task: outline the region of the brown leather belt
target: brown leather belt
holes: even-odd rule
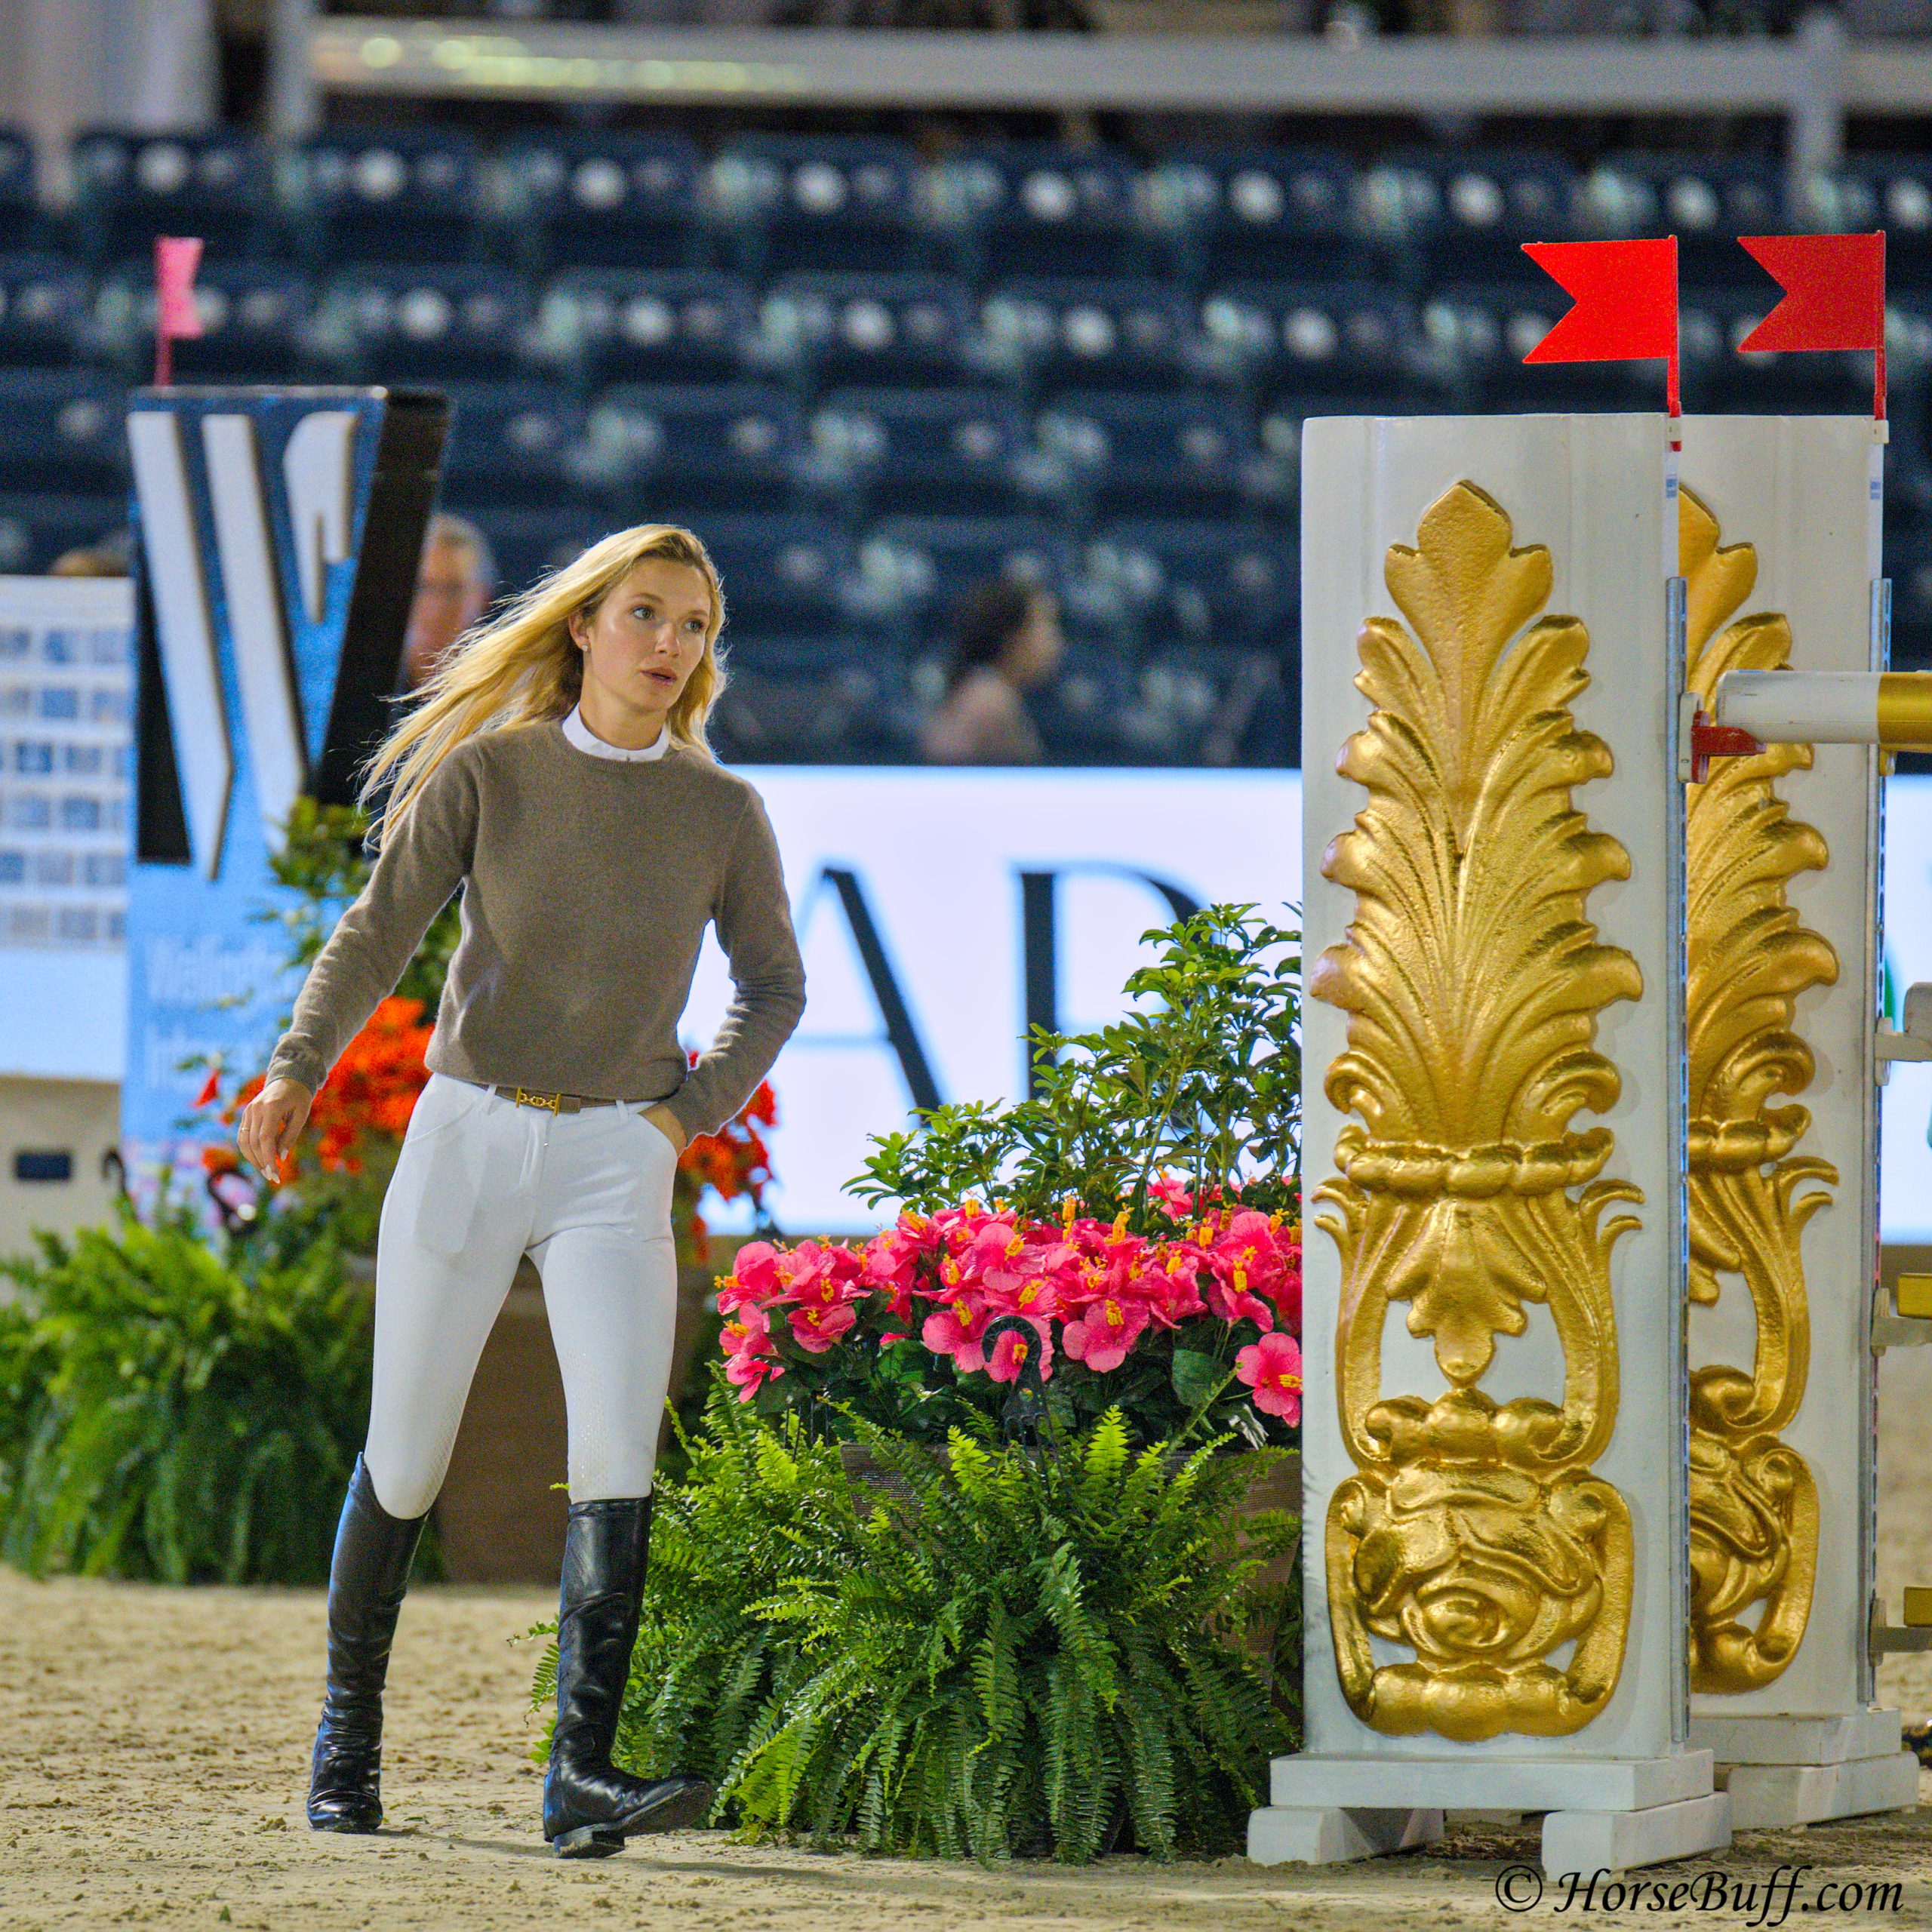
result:
[[[581,1096],[572,1094],[539,1092],[518,1086],[491,1084],[488,1091],[509,1099],[517,1104],[546,1109],[555,1113],[574,1114],[583,1108],[617,1104],[615,1100],[606,1097]]]

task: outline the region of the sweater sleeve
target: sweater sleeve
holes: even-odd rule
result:
[[[266,1079],[291,1077],[314,1093],[383,998],[392,992],[426,932],[470,868],[474,853],[478,805],[477,774],[459,747],[433,770],[398,825],[387,826],[374,868],[361,894],[344,912],[311,968],[295,1003],[291,1022],[271,1057]]]
[[[734,995],[714,1041],[666,1103],[690,1137],[715,1131],[749,1100],[797,1025],[805,1006],[804,974],[792,923],[779,851],[761,801],[752,793],[732,835],[713,909],[713,924],[729,963]]]

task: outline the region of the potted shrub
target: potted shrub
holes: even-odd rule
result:
[[[1001,1444],[987,1425],[956,1429],[938,1454],[852,1417],[849,1426],[903,1483],[915,1506],[894,1512],[848,1477],[835,1441],[809,1432],[796,1413],[771,1418],[733,1400],[720,1377],[683,1480],[660,1481],[641,1626],[614,1755],[637,1771],[678,1763],[718,1785],[713,1822],[828,1847],[998,1861],[1017,1854],[1085,1863],[1125,1835],[1154,1859],[1238,1850],[1250,1808],[1264,1800],[1269,1756],[1299,1743],[1294,1712],[1275,1700],[1257,1634],[1279,1623],[1282,1589],[1266,1578],[1293,1543],[1293,1518],[1243,1510],[1244,1472],[1203,1443],[1176,1460],[1168,1442],[1135,1448],[1123,1414],[1109,1410],[1044,1457]],[[540,1709],[555,1692],[555,1643],[536,1672],[532,1703]]]
[[[809,1430],[848,1435],[848,1411],[897,1435],[935,1441],[970,1415],[1006,1417],[1016,1385],[1038,1390],[1014,1423],[1069,1432],[1117,1407],[1137,1443],[1172,1436],[1198,1422],[1251,1447],[1294,1446],[1300,1414],[1298,936],[1260,919],[1251,906],[1215,906],[1148,935],[1159,956],[1126,983],[1134,1008],[1115,1025],[1072,1038],[1038,1032],[1032,1094],[1003,1108],[972,1103],[927,1112],[910,1131],[880,1137],[853,1190],[873,1205],[897,1204],[894,1223],[866,1242],[748,1243],[718,1284],[727,1377],[762,1414],[797,1414]]]

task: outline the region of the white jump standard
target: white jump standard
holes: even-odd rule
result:
[[[1674,774],[1677,689],[1664,578],[1665,418],[1636,416],[1313,420],[1303,441],[1305,939],[1312,964],[1305,1017],[1305,1753],[1275,1761],[1269,1806],[1251,1820],[1250,1855],[1268,1861],[1358,1857],[1428,1838],[1447,1807],[1541,1812],[1549,1869],[1628,1869],[1727,1844],[1730,1804],[1688,1734],[1685,1416],[1681,808]]]

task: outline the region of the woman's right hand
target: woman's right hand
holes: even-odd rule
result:
[[[280,1183],[281,1158],[291,1149],[306,1121],[314,1094],[301,1084],[285,1077],[270,1082],[244,1108],[238,1124],[237,1145],[240,1152],[266,1177],[272,1186]]]

